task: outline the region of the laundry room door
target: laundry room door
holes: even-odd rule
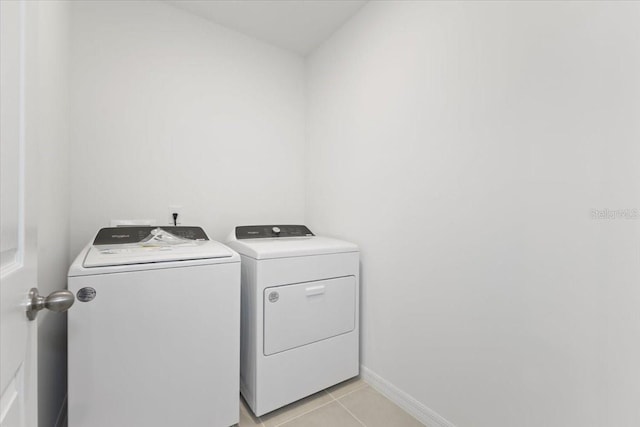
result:
[[[32,86],[35,82],[33,66],[35,34],[28,32],[28,26],[36,22],[35,2],[23,0],[17,1],[4,1],[0,2],[0,84],[0,118],[1,128],[0,177],[1,194],[0,215],[0,423],[1,427],[35,427],[37,422],[37,322],[28,320],[26,313],[27,296],[30,288],[36,286],[37,274],[37,215],[35,207],[37,203],[35,140],[35,103],[28,100],[34,95]]]

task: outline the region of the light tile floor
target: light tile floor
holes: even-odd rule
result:
[[[356,378],[337,385],[258,418],[254,416],[242,398],[241,405],[239,427],[261,426],[266,427],[387,427],[419,427],[424,426],[418,421],[360,379]]]

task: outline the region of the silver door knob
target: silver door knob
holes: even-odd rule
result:
[[[52,292],[48,297],[40,296],[37,288],[32,288],[29,293],[28,298],[26,313],[29,320],[35,320],[39,311],[45,308],[57,312],[63,312],[69,309],[73,304],[75,300],[73,293],[67,290],[61,290]]]

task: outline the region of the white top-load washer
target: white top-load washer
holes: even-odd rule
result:
[[[315,236],[306,226],[300,225],[237,226],[226,244],[240,253],[242,261],[241,372],[241,392],[254,413],[259,416],[359,374],[359,248],[354,244],[330,238]]]
[[[201,227],[161,227],[188,242],[170,246],[146,246],[140,243],[153,231],[153,227],[102,228],[91,243],[76,258],[69,270],[68,289],[77,296],[77,302],[68,314],[68,424],[72,427],[155,426],[229,426],[239,422],[239,401],[240,256],[221,243],[209,240]]]

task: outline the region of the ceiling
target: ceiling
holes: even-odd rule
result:
[[[219,24],[303,55],[308,54],[325,40],[365,4],[367,0],[167,0],[173,5]]]

